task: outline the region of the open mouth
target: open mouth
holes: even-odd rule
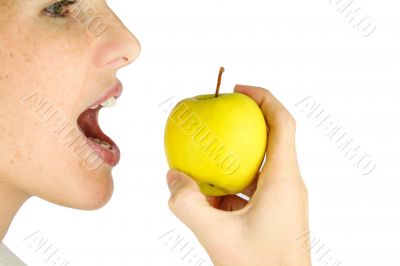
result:
[[[120,157],[120,151],[118,147],[115,142],[102,131],[99,125],[98,120],[99,111],[105,107],[111,107],[115,106],[117,98],[121,95],[122,91],[122,85],[120,81],[116,81],[118,82],[107,91],[105,95],[98,100],[93,104],[79,116],[77,122],[79,127],[81,131],[87,139],[89,145],[99,156],[104,162],[111,166],[115,166],[118,164]]]

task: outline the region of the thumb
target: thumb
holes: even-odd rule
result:
[[[171,169],[167,174],[167,180],[169,188],[171,192],[171,196],[168,202],[170,210],[200,238],[203,234],[203,230],[208,229],[205,233],[209,234],[211,229],[219,227],[215,224],[222,219],[215,217],[219,215],[219,210],[213,208],[208,202],[204,194],[202,194],[197,183],[189,176],[184,173],[174,169]]]

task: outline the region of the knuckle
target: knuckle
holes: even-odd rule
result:
[[[299,186],[299,193],[303,199],[304,198],[306,200],[308,200],[308,190],[304,183],[305,182],[301,182],[301,184]]]
[[[169,199],[168,204],[169,207],[172,211],[175,207],[176,203],[176,199],[175,195],[171,195]]]
[[[286,111],[282,111],[279,117],[279,122],[277,122],[281,127],[286,129],[290,131],[290,132],[294,132],[296,129],[296,122],[294,118],[289,112],[285,110]]]
[[[272,93],[270,92],[271,91],[265,88],[261,88],[264,92],[264,94],[266,98],[270,98],[272,95]]]
[[[296,121],[294,117],[287,111],[285,119],[285,123],[287,127],[294,129],[296,128]]]
[[[304,183],[300,177],[299,179],[295,181],[291,180],[281,181],[277,181],[277,193],[283,197],[290,202],[307,202],[308,200],[308,191]]]
[[[192,202],[191,197],[192,192],[190,188],[181,188],[177,190],[171,195],[171,196],[168,202],[169,208],[172,210],[174,210],[178,208],[182,208],[186,206],[183,205],[187,205],[191,203],[189,202]]]
[[[294,117],[290,114],[289,113],[290,117],[290,122],[289,122],[292,127],[295,128],[296,128],[297,123]]]

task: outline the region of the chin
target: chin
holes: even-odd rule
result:
[[[86,201],[82,203],[79,209],[84,210],[96,210],[100,209],[106,205],[110,200],[112,196],[113,192],[113,184],[108,190],[104,191],[100,191],[97,193],[91,198],[86,199]]]
[[[107,172],[100,174],[99,173],[88,176],[83,176],[81,182],[77,182],[73,188],[66,194],[64,194],[64,200],[55,203],[66,207],[83,210],[96,210],[101,208],[105,206],[110,200],[112,196],[114,188],[114,184],[113,179],[111,173],[107,171]]]
[[[101,208],[105,206],[110,200],[112,196],[114,188],[114,183],[111,174],[104,177],[103,180],[96,182],[93,186],[88,189],[90,191],[83,191],[84,195],[82,195],[84,200],[82,201],[82,205],[80,209],[87,210],[96,210]]]

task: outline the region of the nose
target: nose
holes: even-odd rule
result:
[[[140,53],[141,47],[139,40],[133,35],[113,12],[113,11],[109,9],[108,15],[103,17],[105,18],[107,25],[105,31],[97,37],[97,41],[98,45],[96,50],[95,59],[96,65],[101,68],[113,69],[116,70],[130,64],[131,63],[136,60]]]

